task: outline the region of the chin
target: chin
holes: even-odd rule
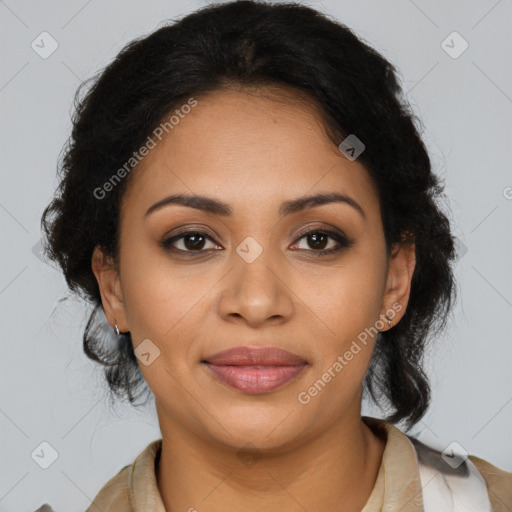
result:
[[[262,405],[253,405],[231,410],[220,410],[215,418],[222,418],[221,426],[209,417],[208,425],[211,429],[209,435],[215,438],[220,442],[236,449],[250,448],[251,446],[260,450],[279,451],[284,450],[287,446],[297,444],[301,431],[307,431],[306,426],[302,429],[296,415],[290,413],[290,408],[282,407],[270,407]]]

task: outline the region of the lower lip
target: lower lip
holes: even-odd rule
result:
[[[215,376],[232,387],[240,391],[250,394],[263,394],[277,389],[294,379],[303,371],[306,366],[305,364],[288,366],[274,366],[260,367],[250,366],[216,365],[208,363],[206,365]]]

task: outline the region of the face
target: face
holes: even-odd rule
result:
[[[161,429],[192,433],[208,441],[240,448],[250,440],[262,450],[290,446],[360,416],[362,382],[372,356],[376,331],[390,328],[382,315],[387,313],[395,326],[405,311],[414,264],[413,247],[399,247],[387,261],[377,190],[363,164],[348,159],[326,136],[315,108],[261,94],[222,90],[197,99],[198,103],[136,167],[122,204],[119,275],[96,248],[92,266],[97,277],[107,318],[123,332],[130,331],[142,375],[155,395]],[[298,357],[293,363],[280,361],[272,368],[245,368],[207,363],[215,353],[238,347],[277,347]],[[195,205],[161,201],[175,195],[207,197],[221,204],[196,201]],[[342,200],[326,202],[292,202],[320,194],[339,194]]]

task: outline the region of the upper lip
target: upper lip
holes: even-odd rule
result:
[[[212,364],[220,365],[253,366],[251,365],[266,366],[282,366],[301,365],[308,362],[297,355],[277,347],[271,346],[252,347],[250,346],[238,346],[213,354],[202,361]]]

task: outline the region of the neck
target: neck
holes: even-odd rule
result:
[[[196,509],[202,512],[218,512],[240,508],[248,512],[261,510],[263,504],[271,510],[293,511],[300,510],[336,510],[342,512],[360,511],[367,502],[375,483],[386,442],[375,435],[358,415],[340,421],[321,434],[285,450],[259,452],[245,451],[201,438],[170,421],[161,422],[162,438],[162,450],[157,470],[157,483],[166,511],[171,512]]]

